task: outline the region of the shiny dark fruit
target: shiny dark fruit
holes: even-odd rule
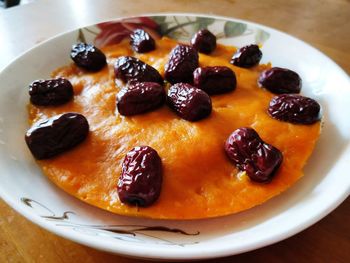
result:
[[[200,67],[195,70],[193,74],[194,86],[203,90],[210,95],[226,93],[232,91],[236,88],[236,77],[234,72],[230,68],[223,66],[216,66],[212,67]]]
[[[268,110],[269,115],[274,118],[281,121],[289,122],[295,124],[312,124],[320,120],[320,105],[314,100],[310,98],[295,94],[284,94],[273,97],[270,102]]]
[[[260,61],[262,57],[262,53],[258,45],[252,44],[253,45],[248,45],[243,47],[236,51],[236,52],[231,59],[231,64],[232,64],[239,67],[248,68],[252,67],[258,64]]]
[[[192,47],[193,47],[197,50],[202,53],[208,54],[215,50],[216,46],[216,36],[212,34],[209,30],[205,29],[203,29],[199,31],[192,37],[191,42]]]
[[[130,44],[133,50],[139,53],[145,53],[151,51],[155,49],[155,42],[153,38],[145,31],[142,29],[135,29],[130,35]]]
[[[140,146],[134,148],[127,153],[122,164],[122,171],[118,181],[117,189],[120,201],[129,205],[144,207],[152,205],[159,197],[161,191],[162,181],[162,163],[157,151],[148,146]]]
[[[47,159],[53,157],[71,149],[86,139],[89,132],[89,125],[86,119],[83,115],[76,113],[66,113],[64,114],[54,116],[46,120],[35,123],[26,133],[25,140],[31,152],[36,159]]]
[[[134,57],[128,56],[120,56],[116,61],[114,65],[114,70],[116,78],[121,80],[126,83],[135,82],[156,82],[163,85],[163,78],[156,69],[149,65]]]
[[[171,108],[182,118],[189,121],[197,121],[209,116],[212,110],[212,104],[209,95],[202,90],[194,87],[192,85],[185,83],[177,83],[170,87],[168,93],[167,102],[170,108]]]
[[[165,90],[160,84],[153,82],[139,82],[137,83],[133,83],[126,87],[122,89],[117,95],[117,105],[118,111],[121,115],[128,116],[144,113],[155,109],[159,107],[164,104],[166,96]]]
[[[302,83],[300,76],[295,72],[291,70],[277,67],[272,68],[264,71],[260,74],[258,81],[259,86],[263,87],[271,92],[276,94],[291,93],[299,93],[301,89]]]
[[[69,101],[73,98],[74,93],[73,92],[73,87],[69,80],[62,78],[56,78],[58,79],[38,80],[32,82],[29,86],[29,90],[30,100],[32,104],[40,106],[59,105],[63,104]]]
[[[265,143],[254,129],[244,127],[236,130],[229,136],[225,144],[225,150],[228,157],[240,171],[245,171],[251,180],[256,182],[263,183],[271,181],[283,160],[283,156],[280,150],[269,144]]]
[[[179,83],[179,82],[192,83],[193,79],[193,71],[198,67],[199,63],[199,59],[198,52],[193,47],[186,45],[178,45],[171,51],[169,60],[165,66],[165,79],[172,84]]]
[[[106,56],[102,53],[103,52],[94,46],[95,45],[90,44],[82,43],[78,43],[72,46],[71,55],[72,60],[74,61],[76,65],[86,70],[91,71],[98,71],[102,69],[107,63],[106,60]]]

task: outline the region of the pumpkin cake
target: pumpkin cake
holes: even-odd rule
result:
[[[194,123],[181,118],[165,105],[147,113],[130,116],[121,116],[116,107],[116,96],[124,84],[119,81],[115,81],[113,64],[119,56],[133,56],[154,67],[164,77],[164,68],[171,51],[178,43],[168,38],[164,37],[156,41],[156,48],[152,51],[141,54],[134,51],[127,41],[101,48],[107,59],[107,65],[97,72],[90,72],[80,68],[75,63],[59,68],[52,73],[53,78],[67,78],[73,85],[74,99],[60,106],[37,106],[32,104],[28,106],[30,124],[67,112],[75,112],[84,115],[88,121],[90,130],[85,141],[67,152],[45,160],[38,160],[39,165],[47,177],[61,189],[85,202],[117,214],[162,219],[197,219],[221,216],[236,213],[258,205],[283,192],[303,176],[303,169],[313,150],[320,133],[320,121],[307,125],[293,124],[272,118],[268,113],[268,106],[274,94],[267,90],[258,86],[257,81],[261,72],[271,68],[270,64],[265,65],[261,64],[251,68],[238,67],[231,64],[230,59],[236,48],[218,44],[214,51],[209,54],[199,53],[199,67],[218,66],[225,66],[233,70],[237,79],[237,88],[232,92],[211,96],[212,110],[210,116]],[[117,191],[117,184],[121,173],[123,159],[130,149],[143,145],[148,145],[157,151],[162,161],[163,175],[161,192],[157,201],[149,207],[131,206],[120,201]],[[232,132],[241,127],[250,127],[257,131],[263,141],[278,148],[283,153],[283,161],[273,179],[267,183],[258,183],[251,180],[246,173],[238,170],[227,157],[224,149],[225,141]]]

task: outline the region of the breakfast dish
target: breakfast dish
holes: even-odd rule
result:
[[[145,30],[137,29],[125,40],[117,44],[98,48],[91,44],[79,43],[73,46],[71,54],[74,63],[55,69],[50,80],[34,81],[30,86],[29,122],[33,125],[26,135],[26,142],[46,176],[63,190],[85,202],[120,215],[137,216],[161,219],[197,219],[221,216],[239,212],[258,205],[279,194],[295,183],[303,174],[303,168],[312,152],[320,133],[320,106],[315,100],[296,94],[300,92],[302,84],[298,74],[288,69],[273,67],[269,64],[259,64],[262,54],[258,45],[249,45],[239,48],[217,44],[213,34],[207,30],[196,33],[189,46],[166,37],[154,40]]]
[[[0,101],[0,154],[1,174],[0,195],[4,201],[29,220],[49,231],[73,241],[102,250],[138,258],[173,260],[201,259],[226,256],[244,252],[266,246],[291,236],[312,225],[336,208],[349,195],[350,179],[344,173],[348,167],[349,154],[350,124],[348,117],[350,101],[349,76],[334,61],[306,43],[272,28],[246,21],[215,16],[186,14],[161,15],[123,18],[85,27],[61,34],[41,43],[16,59],[0,73],[1,92]],[[274,124],[280,117],[292,119],[281,110],[281,102],[299,100],[296,95],[312,98],[322,105],[322,131],[311,156],[302,170],[306,174],[286,191],[251,209],[225,216],[198,220],[158,220],[137,216],[121,216],[89,204],[65,192],[45,176],[23,139],[25,133],[32,125],[28,123],[28,110],[31,98],[28,94],[28,84],[38,79],[52,80],[54,70],[71,63],[70,52],[72,45],[79,43],[90,43],[106,53],[104,48],[126,41],[125,45],[130,49],[128,38],[133,31],[141,28],[147,31],[157,43],[162,35],[178,43],[191,44],[191,38],[203,25],[217,37],[217,44],[239,48],[257,43],[263,55],[257,68],[262,71],[277,67],[286,68],[297,73],[302,81],[300,94],[285,94],[265,93],[272,97],[266,100],[264,119]],[[215,101],[242,91],[242,79],[237,72],[254,69],[235,68],[231,63],[233,51],[224,58],[236,75],[236,86],[233,90],[232,75],[218,63],[213,63],[207,58],[209,67],[220,67],[216,71],[227,77],[232,83],[223,89],[227,93],[213,94],[219,90],[212,90],[210,85],[203,88],[212,101],[212,111],[206,118],[191,123],[196,127],[218,115],[215,109],[216,105],[229,107],[223,103],[218,105]],[[43,109],[62,108],[56,113],[84,115],[89,125],[88,134],[84,140],[72,148],[53,158],[60,158],[75,151],[91,140],[93,122],[82,112],[70,112],[63,110],[80,95],[89,96],[81,92],[84,82],[75,78],[68,78],[74,92],[72,97],[68,83],[60,97],[68,101],[60,106],[34,106]],[[277,141],[277,134],[272,134],[270,139],[257,127],[241,127],[238,122],[236,127],[232,127],[222,139],[221,153],[227,160],[230,171],[239,170],[240,163],[229,157],[225,150],[225,141],[236,138],[230,135],[240,128],[253,128],[261,138],[254,137],[261,145],[272,146],[284,153]],[[123,116],[131,124],[134,119],[156,114],[170,107],[165,101],[161,106],[143,114]],[[161,152],[152,144],[143,145],[135,143],[121,155],[122,161],[134,147],[148,146],[155,150],[162,161],[162,168],[166,165]],[[115,77],[114,66],[105,55],[118,94],[123,82]],[[128,56],[134,56],[159,70],[163,79],[162,68],[142,58],[146,53],[138,55],[134,49]],[[85,77],[86,82],[106,70],[105,65],[100,71],[88,73]],[[280,175],[276,174],[270,182],[254,184],[270,188]],[[203,73],[208,71],[203,68],[196,73],[198,83],[203,83]],[[112,98],[113,114],[118,111],[117,98]],[[154,207],[164,194],[162,187],[158,200],[142,210]],[[171,109],[171,117],[183,120],[175,110]],[[117,181],[112,184],[117,191],[120,174],[115,174]],[[231,118],[227,117],[219,126],[224,128]],[[295,127],[292,123],[281,120],[277,123]],[[129,102],[134,93],[130,93],[122,99]],[[254,87],[267,91],[260,82]],[[204,161],[198,160],[191,164],[206,165]],[[142,90],[143,84],[134,83],[138,90]],[[119,105],[126,114],[130,108]],[[219,49],[215,48],[207,57],[214,55]],[[200,60],[206,56],[203,50],[199,55]],[[82,157],[75,162],[85,165]],[[62,120],[70,120],[69,115],[63,115]],[[73,115],[84,124],[84,118]],[[168,87],[162,86],[167,95]],[[256,74],[257,82],[262,74]],[[306,124],[295,126],[306,128]],[[78,68],[76,72],[86,73]],[[90,155],[84,151],[84,158]],[[163,170],[163,179],[167,176]],[[282,133],[289,133],[287,128]],[[67,20],[66,27],[71,26]],[[280,96],[287,97],[281,100]],[[116,54],[115,59],[121,55]]]

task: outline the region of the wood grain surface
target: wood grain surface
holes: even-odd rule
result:
[[[213,14],[249,20],[276,28],[306,41],[326,54],[339,64],[346,72],[350,74],[350,0],[291,0],[287,1],[269,0],[264,1],[212,0],[187,0],[167,1],[159,0],[149,1],[133,0],[119,1],[105,0],[98,1],[90,0],[64,0],[56,1],[40,0],[33,3],[13,8],[0,12],[0,37],[1,41],[0,56],[0,69],[10,63],[13,58],[37,43],[57,34],[73,28],[120,16],[159,12],[185,12]],[[117,262],[130,263],[143,261],[130,259],[89,248],[59,237],[33,224],[17,213],[0,199],[0,262]],[[338,262],[350,262],[350,198],[329,215],[308,229],[288,239],[273,245],[243,254],[230,257],[200,262]],[[48,21],[51,23],[43,23],[39,21]],[[84,7],[84,12],[78,10]]]

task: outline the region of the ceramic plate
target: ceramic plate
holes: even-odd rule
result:
[[[307,44],[288,35],[270,28],[245,21],[209,16],[167,14],[122,19],[78,29],[55,37],[37,46],[18,58],[0,74],[0,183],[0,192],[3,199],[20,213],[40,226],[61,236],[92,247],[128,256],[151,259],[183,260],[209,258],[231,255],[251,250],[274,243],[295,234],[316,222],[333,210],[350,194],[350,177],[347,172],[350,155],[349,139],[350,135],[350,82],[347,74],[327,57]],[[262,45],[263,56],[262,63],[272,62],[274,66],[286,67],[298,72],[303,80],[303,94],[316,99],[322,105],[324,120],[324,124],[321,137],[312,156],[304,170],[306,176],[287,191],[262,205],[241,213],[213,219],[184,221],[155,220],[118,216],[86,204],[70,196],[51,183],[40,171],[24,142],[24,136],[27,126],[28,83],[39,78],[49,78],[51,71],[60,66],[70,63],[69,53],[72,44],[80,40],[94,43],[99,46],[116,43],[128,36],[130,31],[140,27],[144,28],[153,34],[165,35],[186,42],[199,28],[208,28],[217,35],[219,42],[240,47],[247,44],[257,43]]]

